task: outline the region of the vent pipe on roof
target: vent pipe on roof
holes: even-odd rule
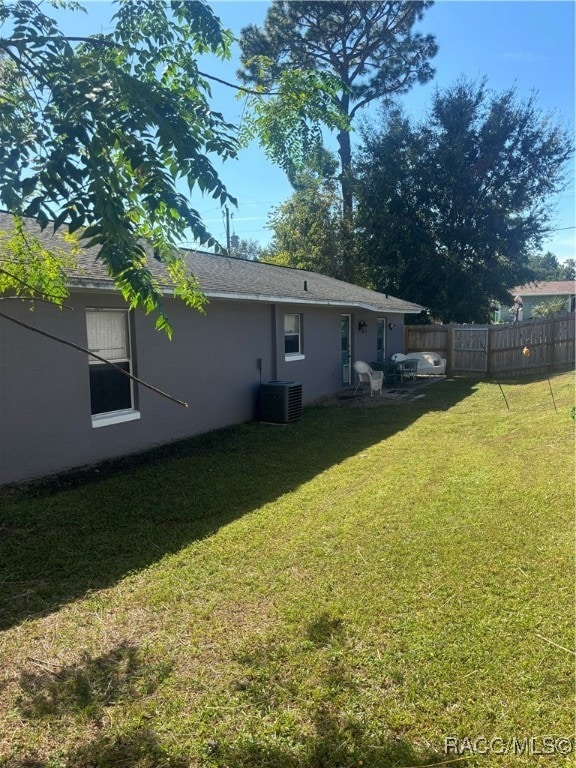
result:
[[[306,279],[304,282],[304,291],[308,292],[308,285]]]

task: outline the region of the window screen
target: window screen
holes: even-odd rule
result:
[[[127,313],[123,311],[109,311],[87,310],[87,326],[88,346],[90,350],[112,361],[129,359],[128,346]],[[91,357],[91,361],[96,360]]]
[[[301,337],[300,335],[301,319],[299,314],[286,314],[284,317],[284,330],[285,354],[300,354],[301,350]]]
[[[109,360],[124,371],[131,373],[131,367],[127,312],[108,310],[87,310],[87,333],[89,350]],[[89,363],[91,410],[93,416],[101,414],[133,409],[133,392],[132,381],[119,370],[91,356]]]

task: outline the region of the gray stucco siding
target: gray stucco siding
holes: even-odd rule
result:
[[[145,449],[162,443],[255,418],[259,383],[275,379],[300,381],[305,404],[342,387],[341,314],[351,314],[351,361],[376,359],[377,316],[397,325],[386,336],[386,355],[402,349],[402,314],[421,312],[422,306],[316,273],[189,250],[181,254],[210,301],[205,316],[167,296],[165,306],[174,327],[173,341],[155,330],[153,319],[138,311],[130,314],[132,356],[127,354],[125,322],[118,314],[86,314],[86,308],[126,309],[95,249],[80,249],[77,266],[68,273],[72,293],[64,310],[40,303],[31,314],[28,302],[3,301],[3,311],[48,332],[87,348],[89,332],[93,347],[106,351],[123,367],[130,357],[135,375],[190,405],[185,409],[137,384],[132,409],[129,388],[121,378],[81,353],[0,319],[0,484],[30,479]],[[285,356],[284,314],[300,314],[302,349],[298,359]],[[25,226],[48,247],[68,247],[50,226],[42,231],[32,219]],[[151,257],[147,265],[160,284],[171,285],[165,266]],[[11,215],[0,212],[1,226],[8,230],[14,225]],[[293,353],[297,336],[293,329],[287,338]],[[366,322],[366,333],[359,333],[358,322]]]
[[[389,357],[395,353],[404,351],[404,316],[399,314],[381,312],[377,313],[358,311],[353,315],[353,328],[355,339],[355,345],[353,349],[353,360],[361,360],[370,363],[377,360],[377,320],[381,318],[385,319],[386,326],[385,331],[385,356]],[[367,333],[358,333],[358,326],[359,322],[367,322]],[[388,324],[393,324],[395,328],[389,329]]]
[[[277,380],[293,380],[302,384],[303,403],[309,403],[322,395],[336,392],[341,387],[340,359],[339,355],[340,343],[340,313],[338,309],[319,307],[311,305],[279,304],[274,306],[276,313]],[[287,359],[284,350],[284,317],[285,313],[300,314],[302,318],[302,352],[304,359],[298,360]]]
[[[341,314],[351,314],[352,359],[374,360],[376,356],[376,317],[383,315],[341,307],[212,299],[205,314],[187,308],[179,301],[167,298],[165,303],[175,331],[172,340],[154,329],[154,318],[138,311],[131,314],[133,372],[141,379],[189,404],[185,409],[140,385],[136,385],[139,419],[94,428],[91,415],[89,362],[86,355],[0,319],[0,484],[22,481],[128,454],[185,437],[256,418],[259,384],[272,379],[293,380],[302,384],[304,404],[337,391],[342,387],[341,338]],[[72,308],[63,310],[41,303],[32,314],[25,303],[9,302],[9,313],[27,323],[86,347],[87,341],[86,308],[126,309],[123,299],[112,291],[74,291],[66,303]],[[302,322],[303,360],[286,360],[284,349],[284,313],[301,314]],[[396,323],[395,331],[388,331],[386,354],[401,350],[402,316],[388,316],[387,321]],[[358,332],[358,321],[365,319],[369,330],[364,334]],[[396,341],[391,349],[391,333]]]
[[[0,483],[58,471],[67,457],[67,437],[73,428],[77,436],[75,444],[90,437],[91,428],[87,356],[0,319]],[[11,301],[7,312],[29,324],[82,345],[86,343],[85,323],[78,322],[80,314],[77,310],[60,310],[40,304],[32,314],[26,307]]]
[[[187,402],[189,406],[187,410],[165,401],[166,407],[160,409],[159,396],[139,386],[141,413],[146,416],[151,435],[161,435],[161,440],[177,438],[254,418],[256,395],[260,378],[257,361],[263,359],[263,373],[271,369],[270,311],[267,305],[249,305],[239,302],[214,301],[209,306],[205,316],[173,301],[169,309],[174,328],[174,335],[171,341],[153,329],[153,320],[138,313],[136,330],[138,374],[140,378]]]
[[[173,300],[169,309],[175,328],[174,340],[169,341],[164,334],[155,331],[153,319],[138,312],[134,313],[134,331],[132,342],[136,372],[140,378],[189,404],[187,410],[137,384],[140,419],[96,428],[92,427],[88,357],[83,354],[2,320],[0,324],[0,484],[36,477],[138,451],[154,445],[254,418],[260,373],[257,367],[257,357],[270,361],[270,307],[239,305],[224,301],[212,304],[208,315],[204,316]],[[73,309],[61,311],[43,304],[32,315],[21,305],[11,303],[11,314],[28,323],[85,347],[87,343],[86,307],[123,308],[124,304],[117,295],[95,294],[74,294],[67,302]]]
[[[309,403],[323,395],[335,393],[342,388],[341,331],[341,317],[345,314],[351,316],[351,364],[358,359],[369,363],[377,359],[377,317],[385,317],[387,326],[392,322],[395,327],[391,330],[386,327],[386,356],[403,351],[403,315],[378,313],[347,307],[324,308],[307,305],[291,305],[279,304],[275,306],[276,316],[276,341],[278,349],[278,380],[294,380],[303,384],[303,403]],[[283,351],[283,313],[300,313],[303,320],[303,351],[305,360],[286,361]],[[358,332],[358,324],[363,321],[367,323],[367,333]],[[352,372],[352,384],[356,381]]]

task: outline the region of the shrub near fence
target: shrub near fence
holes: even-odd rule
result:
[[[447,372],[451,374],[483,374],[503,376],[541,373],[564,369],[575,364],[575,317],[572,312],[557,316],[501,325],[457,325],[405,326],[405,352],[434,351],[447,359]]]

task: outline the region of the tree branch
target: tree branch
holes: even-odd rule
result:
[[[25,323],[0,311],[0,317],[28,330],[93,357],[117,370],[123,375],[148,389],[171,401],[188,409],[188,403],[180,400],[151,385],[126,371],[119,366],[91,351],[75,343],[49,333],[38,328]]]
[[[210,75],[202,71],[198,70],[199,75],[208,79],[246,93],[251,95],[262,96],[260,97],[267,96],[279,95],[279,92],[269,91],[258,91],[246,88],[242,86],[235,84],[229,82],[212,75]]]
[[[38,293],[45,296],[59,301],[65,299],[66,295],[51,294],[46,292],[44,292],[40,289],[28,283],[22,279],[1,267],[0,268],[0,274],[3,274],[21,284],[30,290],[34,293]],[[39,299],[40,301],[39,297],[34,297]],[[0,258],[0,263],[2,261]]]
[[[203,77],[251,95],[264,96],[278,95],[278,92],[269,91],[265,92],[253,90],[227,81],[199,70],[198,74]],[[106,39],[100,38],[69,36],[61,38],[67,42],[80,42],[98,47],[99,46],[110,48],[121,48],[120,44]],[[17,47],[16,43],[21,42],[26,43],[24,38],[12,39],[0,38],[0,49],[4,50],[16,63],[21,64],[22,60],[11,52],[10,47]],[[47,42],[54,39],[48,37],[43,40]]]

